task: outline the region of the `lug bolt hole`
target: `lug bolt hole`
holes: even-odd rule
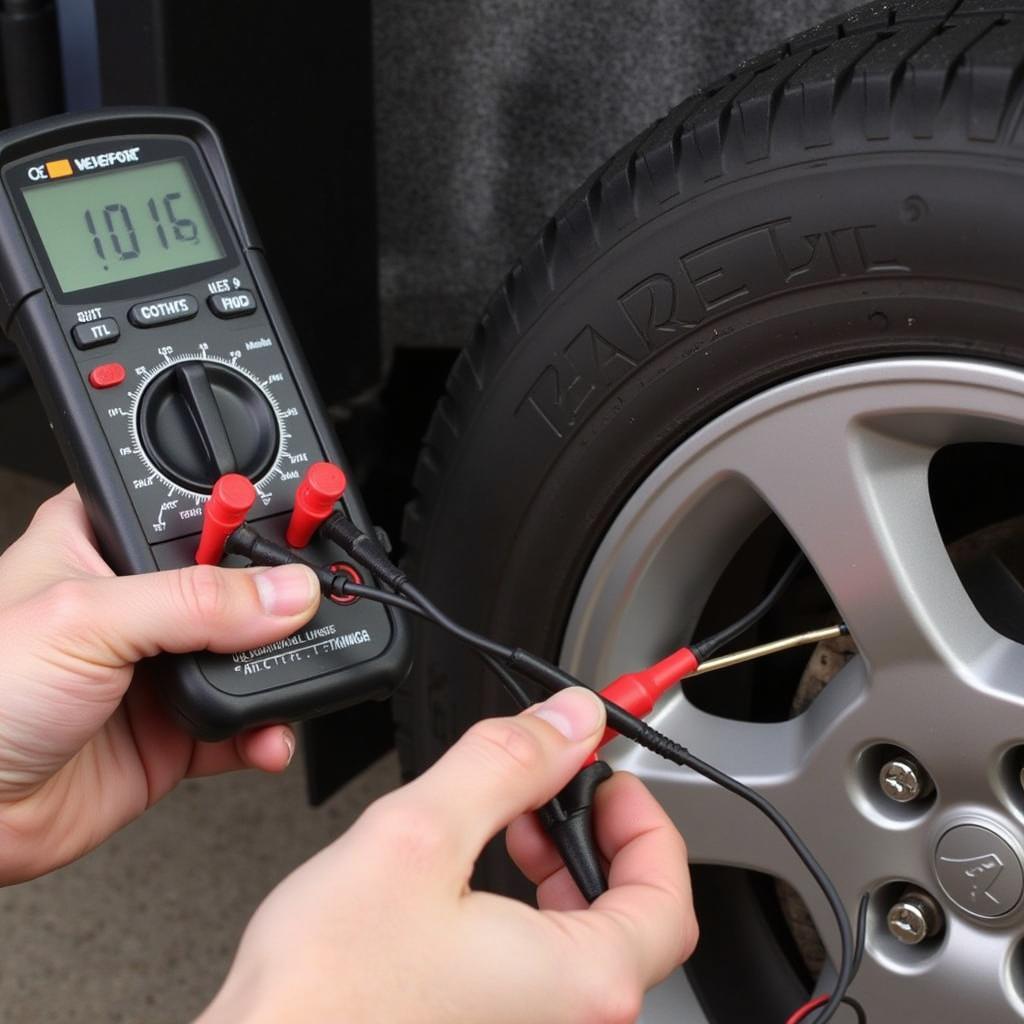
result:
[[[890,935],[905,945],[915,946],[939,935],[943,927],[943,918],[941,910],[930,895],[918,889],[908,888],[887,912],[886,921]]]
[[[934,805],[937,788],[921,761],[905,749],[893,744],[881,743],[866,748],[858,758],[859,783],[863,795],[876,811],[889,818],[905,821],[920,817]]]
[[[942,946],[946,929],[944,913],[935,898],[920,886],[905,880],[897,880],[884,885],[872,894],[869,912],[869,926],[875,947],[886,958],[908,967],[930,956]]]

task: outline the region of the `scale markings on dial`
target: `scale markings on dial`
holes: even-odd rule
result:
[[[304,414],[303,402],[271,336],[257,335],[241,344],[233,337],[230,351],[213,352],[207,343],[156,349],[151,363],[140,362],[134,369],[135,381],[117,390],[91,393],[141,524],[151,541],[168,540],[199,532],[206,500],[214,482],[227,472],[238,472],[252,479],[258,495],[254,518],[288,510],[304,466],[322,457],[320,446]]]
[[[129,393],[130,404],[127,414],[129,421],[128,429],[131,448],[148,472],[148,478],[166,487],[169,499],[184,499],[193,501],[199,507],[209,498],[207,494],[184,485],[159,468],[143,442],[139,419],[139,413],[147,389],[151,383],[173,367],[189,363],[213,365],[223,367],[245,379],[260,393],[271,410],[277,425],[277,449],[271,461],[269,469],[253,482],[259,495],[265,498],[267,485],[283,471],[283,464],[288,452],[288,442],[291,437],[286,425],[287,416],[266,381],[239,363],[237,356],[227,358],[202,350],[174,355],[167,354],[162,361],[144,371],[136,388]]]

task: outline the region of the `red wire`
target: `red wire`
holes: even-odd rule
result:
[[[828,1003],[830,998],[827,994],[815,998],[806,1003],[791,1015],[785,1024],[799,1024],[807,1018],[812,1012]]]

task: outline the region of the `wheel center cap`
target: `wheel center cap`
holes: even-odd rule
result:
[[[1019,902],[1024,891],[1024,869],[1017,854],[1010,845],[993,830],[973,823],[952,827],[940,838],[935,851],[935,870],[940,885],[947,896],[960,908],[971,915],[987,918],[997,918],[1009,913]]]

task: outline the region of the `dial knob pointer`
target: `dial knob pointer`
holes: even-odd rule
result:
[[[179,364],[175,372],[177,386],[194,423],[198,435],[205,448],[206,457],[220,476],[236,473],[238,469],[237,460],[204,364],[197,362]]]
[[[137,418],[141,448],[154,467],[173,483],[189,491],[208,494],[213,483],[220,477],[236,472],[255,481],[263,478],[278,455],[282,435],[273,405],[256,380],[237,368],[216,360],[190,358],[159,372],[145,388],[140,399]]]

